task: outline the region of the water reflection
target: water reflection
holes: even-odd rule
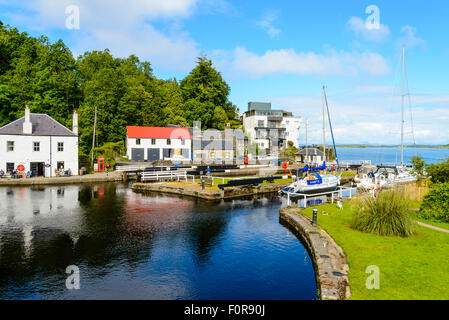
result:
[[[0,188],[0,298],[16,299],[66,298],[75,299],[281,299],[312,299],[317,296],[313,268],[307,253],[299,241],[288,231],[278,223],[278,210],[281,204],[278,198],[251,200],[237,200],[212,205],[204,202],[167,196],[134,194],[127,186],[116,184],[27,188]],[[81,290],[70,291],[65,288],[65,268],[69,265],[78,265],[81,272]]]

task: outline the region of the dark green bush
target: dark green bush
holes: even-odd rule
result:
[[[449,157],[447,157],[446,160],[443,160],[436,164],[432,164],[427,167],[426,170],[429,176],[431,176],[431,181],[434,183],[449,183]]]
[[[351,226],[354,229],[368,233],[375,233],[384,236],[395,236],[408,237],[414,234],[416,229],[416,224],[414,221],[414,217],[410,202],[401,191],[393,190],[383,192],[374,199],[368,196],[361,198],[354,216]]]
[[[420,209],[419,214],[420,217],[425,219],[445,222],[449,222],[449,183],[443,183],[434,185],[429,192],[425,197]]]

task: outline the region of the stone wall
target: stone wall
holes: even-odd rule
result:
[[[312,259],[314,263],[320,299],[325,300],[342,300],[350,298],[350,292],[348,275],[349,269],[344,252],[326,232],[319,227],[313,227],[309,218],[301,214],[301,209],[292,207],[280,209],[280,218],[297,232],[308,247]]]
[[[276,193],[288,185],[284,184],[263,185],[252,187],[243,187],[227,188],[223,191],[219,190],[203,190],[190,188],[187,186],[172,186],[159,183],[134,183],[132,187],[133,191],[138,192],[155,192],[175,194],[193,197],[202,199],[215,201],[215,200],[239,198],[251,196]]]

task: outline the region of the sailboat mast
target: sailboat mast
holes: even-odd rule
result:
[[[403,50],[402,61],[403,59],[402,68],[402,88],[401,117],[401,166],[405,165],[404,164],[404,113],[405,93],[405,45],[403,45]]]
[[[323,135],[323,149],[324,161],[326,161],[326,150],[325,133],[325,99],[325,86],[323,86],[323,129],[322,127]]]
[[[306,130],[305,135],[306,145],[305,143],[306,151],[306,162],[308,158],[308,119],[306,119],[305,124],[305,128]]]

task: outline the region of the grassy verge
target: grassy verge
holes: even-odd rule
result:
[[[292,183],[292,179],[278,179],[271,183],[266,181],[260,185],[280,184]],[[231,180],[236,180],[237,178],[231,178],[227,179],[219,178],[215,178],[213,179],[214,185],[222,184],[224,183],[225,184],[229,182]],[[255,177],[246,177],[242,178],[238,178],[239,179],[248,179],[257,178]],[[195,183],[201,184],[201,180],[199,179],[195,179]]]
[[[318,220],[319,225],[326,230],[345,251],[350,269],[349,275],[352,299],[363,300],[395,300],[402,299],[406,300],[423,299],[449,299],[449,267],[447,255],[449,251],[449,234],[436,231],[422,227],[418,227],[418,234],[410,238],[384,237],[372,234],[367,234],[354,230],[349,227],[352,220],[353,212],[351,204],[345,203],[343,210],[338,210],[335,205],[318,206],[319,215]],[[365,273],[366,268],[374,264],[380,268],[380,290],[368,290],[365,283],[369,274]],[[312,207],[303,211],[305,215],[312,217]],[[321,214],[324,210],[328,215]]]
[[[199,179],[195,179],[195,184],[192,184],[192,180],[188,180],[188,182],[183,181],[167,182],[166,185],[179,186],[190,188],[198,189],[201,188],[201,180]],[[206,190],[219,190],[218,186],[219,184],[223,184],[223,178],[214,178],[214,185],[210,186],[207,185],[205,186]],[[278,179],[271,183],[266,181],[259,185],[285,184],[287,184],[292,183],[292,179]],[[235,180],[235,178],[231,178],[227,179],[224,179],[224,184],[231,180]],[[250,178],[255,178],[253,177],[247,177]]]

